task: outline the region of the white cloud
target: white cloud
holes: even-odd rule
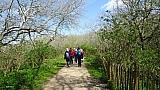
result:
[[[112,10],[112,9],[117,7],[117,3],[118,5],[119,7],[124,5],[122,1],[120,0],[110,0],[109,2],[102,6],[101,7],[103,10],[105,8],[107,10]],[[117,2],[117,1],[118,1],[119,2]]]

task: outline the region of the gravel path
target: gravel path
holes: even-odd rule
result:
[[[104,85],[100,83],[100,81],[98,79],[92,78],[88,72],[87,68],[86,68],[84,63],[82,63],[82,67],[77,67],[77,64],[75,63],[73,64],[69,67],[66,66],[61,69],[53,78],[49,79],[48,83],[46,83],[46,84],[42,86],[42,90],[110,90],[108,89],[103,89]]]

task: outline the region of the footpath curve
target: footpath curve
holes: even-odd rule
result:
[[[108,90],[110,89],[105,89],[103,84],[101,84],[101,83],[98,79],[92,78],[88,72],[88,71],[84,63],[83,62],[81,67],[80,67],[75,63],[73,64],[69,67],[66,66],[61,69],[54,77],[53,75],[53,78],[48,79],[48,82],[44,85],[42,86],[42,90]]]

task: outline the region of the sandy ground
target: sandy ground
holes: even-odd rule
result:
[[[42,90],[110,90],[104,88],[104,84],[101,84],[101,83],[98,79],[92,78],[88,72],[88,71],[84,63],[83,62],[81,67],[80,67],[75,63],[73,64],[69,67],[66,66],[61,69],[55,76],[52,77],[54,78],[49,79],[47,83],[46,84],[42,86]]]

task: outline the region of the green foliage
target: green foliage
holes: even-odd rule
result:
[[[64,60],[51,60],[49,59],[54,58],[56,59],[59,55],[60,54],[58,50],[57,50],[53,47],[49,45],[44,44],[41,42],[37,42],[36,41],[35,46],[32,50],[32,46],[31,46],[27,44],[18,45],[8,46],[4,47],[2,52],[0,52],[1,56],[0,56],[2,60],[1,59],[0,76],[0,89],[2,89],[7,90],[5,89],[13,90],[17,90],[21,89],[23,90],[27,89],[32,90],[40,84],[45,82],[46,79],[57,72],[65,63],[62,63],[66,61]]]
[[[97,51],[96,47],[91,46],[86,44],[83,44],[81,47],[85,52],[88,56],[91,55],[93,55],[97,53]]]
[[[143,50],[140,49],[133,53],[133,57],[135,60],[135,61],[140,63],[140,65],[145,67],[146,68],[151,68],[149,69],[158,68],[159,65],[158,64],[160,61],[159,57],[158,59],[158,54],[155,52],[156,51],[150,48],[147,49]]]
[[[139,64],[140,64],[140,69],[141,71],[142,67],[144,72],[150,71],[152,73],[156,72],[159,77],[159,72],[160,55],[159,50],[160,52],[160,41],[159,34],[160,36],[159,27],[160,29],[159,22],[159,15],[158,10],[154,10],[155,8],[159,8],[155,2],[158,0],[153,0],[152,2],[144,1],[140,6],[140,2],[135,1],[128,3],[124,3],[125,6],[122,8],[116,8],[119,9],[112,12],[114,13],[106,11],[106,15],[105,18],[100,18],[104,20],[105,25],[103,28],[102,27],[98,33],[98,34],[100,38],[100,45],[99,49],[101,50],[101,55],[106,58],[107,62],[109,60],[113,62],[113,63],[120,64],[126,66],[128,66],[135,62]],[[148,8],[143,8],[146,7]]]
[[[29,51],[26,55],[27,59],[26,61],[28,62],[31,67],[38,66],[42,64],[45,59],[49,59],[54,58],[57,56],[58,56],[59,53],[58,50],[56,50],[53,46],[44,44],[41,42],[37,42],[35,48],[34,49]]]
[[[34,86],[34,82],[33,77],[34,74],[32,73],[35,72],[30,69],[23,69],[25,70],[15,71],[10,73],[5,76],[1,75],[0,83],[1,81],[0,86],[3,86],[0,88],[5,89],[18,90],[22,88],[23,87],[27,87],[31,89],[32,89],[32,86]]]
[[[50,60],[44,63],[39,69],[38,74],[37,72],[36,74],[37,70],[36,68],[25,69],[17,71],[14,71],[10,73],[5,76],[1,73],[0,76],[0,86],[1,86],[0,88],[4,90],[4,89],[15,90],[19,90],[19,89],[23,90],[27,89],[32,90],[35,88],[39,88],[42,83],[46,82],[47,78],[50,77],[58,72],[65,64],[65,60],[61,59],[59,60]]]
[[[33,59],[31,58],[36,59],[34,58],[38,59],[42,58],[49,59],[57,56],[55,55],[58,55],[58,52],[53,46],[45,44],[44,44],[41,42],[37,42],[35,48],[28,53],[27,57],[30,59]]]

